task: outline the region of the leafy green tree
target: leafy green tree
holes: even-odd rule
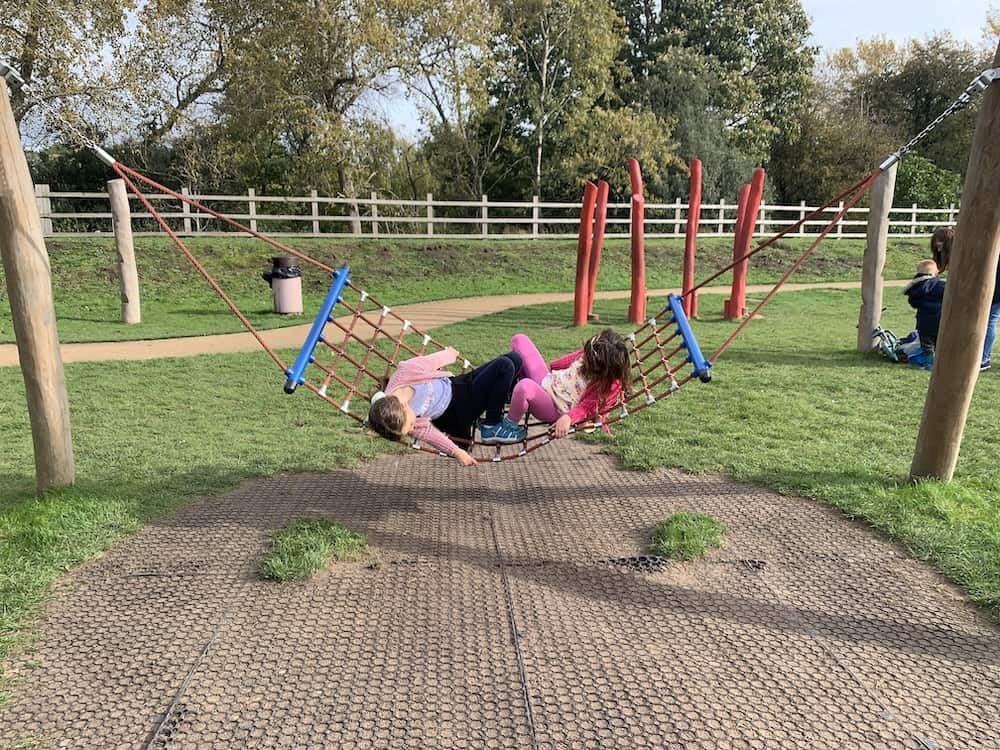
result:
[[[617,15],[606,0],[503,0],[496,5],[501,24],[492,48],[500,60],[501,76],[512,93],[512,111],[521,138],[531,143],[533,168],[532,189],[534,194],[541,195],[547,166],[550,170],[555,167],[546,163],[546,153],[574,116],[589,109],[607,89],[611,81],[611,69],[621,43],[620,27]]]
[[[663,118],[677,120],[676,132],[684,159],[701,157],[700,148],[710,148],[719,166],[764,160],[776,135],[793,132],[810,86],[814,49],[806,44],[810,23],[798,0],[737,0],[725,4],[693,0],[666,2],[619,0],[617,6],[626,22],[628,37],[620,59],[632,78],[620,87],[624,105],[652,110]],[[733,150],[730,158],[717,153],[725,143]],[[712,173],[706,163],[706,176]]]
[[[90,0],[84,3],[73,0],[3,0],[0,4],[0,56],[16,67],[27,83],[38,88],[45,99],[61,107],[82,101],[92,105],[108,97],[115,87],[101,61],[107,47],[113,51],[124,32],[127,13],[135,7],[135,0]],[[12,93],[12,104],[15,120],[19,125],[35,106],[17,87]]]
[[[895,189],[894,206],[908,207],[914,204],[926,208],[935,208],[946,207],[953,203],[958,205],[962,184],[961,174],[938,167],[930,160],[915,154],[911,154],[902,159],[898,168]]]

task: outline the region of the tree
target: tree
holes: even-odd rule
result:
[[[515,122],[521,123],[520,136],[532,143],[533,161],[532,191],[537,195],[542,194],[546,150],[574,115],[589,108],[606,89],[611,79],[610,69],[620,46],[619,20],[607,0],[504,0],[497,4],[501,23],[494,49],[516,98],[514,109]]]
[[[126,14],[134,8],[134,0],[89,0],[85,4],[73,0],[4,0],[0,6],[0,56],[10,61],[28,84],[38,89],[45,100],[57,106],[83,101],[90,105],[98,104],[115,89],[101,61],[107,47],[114,50],[125,29]],[[36,105],[16,86],[11,97],[14,116],[19,128]]]

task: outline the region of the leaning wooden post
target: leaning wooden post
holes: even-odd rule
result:
[[[962,195],[962,203],[951,257],[935,362],[929,386],[910,473],[911,479],[928,478],[951,480],[958,457],[963,432],[978,372],[1000,250],[1000,154],[1000,79],[986,89],[979,113]],[[994,68],[1000,68],[1000,48],[999,44],[993,62]]]
[[[6,83],[0,77],[0,258],[3,264],[31,426],[35,460],[37,490],[42,493],[50,487],[70,485],[74,482],[74,463],[65,377],[57,333],[48,257],[30,175],[13,116]]]
[[[870,208],[867,227],[867,237],[862,270],[862,301],[857,330],[857,351],[870,353],[875,347],[872,334],[880,324],[883,296],[883,270],[885,262],[890,216],[893,201],[898,161],[881,173],[874,182],[870,192]]]
[[[599,316],[593,315],[593,306],[596,293],[596,284],[601,261],[606,227],[609,193],[609,184],[601,179],[598,183],[598,191],[589,263],[588,302],[588,320],[598,320]]]
[[[642,177],[639,162],[633,158],[627,159],[631,190],[631,292],[628,313],[629,322],[636,324],[641,323],[645,319],[646,297],[644,247],[644,198]]]
[[[114,179],[106,182],[112,211],[112,220],[119,265],[121,308],[121,321],[127,324],[137,324],[141,322],[141,312],[138,279],[131,221],[131,213],[124,179]]]
[[[590,251],[591,247],[594,216],[598,192],[598,187],[588,180],[585,184],[584,194],[581,209],[578,239],[578,249],[574,301],[574,326],[586,325],[589,308],[588,294],[589,290]]]
[[[697,293],[691,292],[694,282],[695,255],[700,218],[702,178],[702,162],[695,158],[690,164],[690,185],[688,214],[685,237],[685,252],[683,264],[683,280],[684,310],[688,318],[694,318],[698,316]]]

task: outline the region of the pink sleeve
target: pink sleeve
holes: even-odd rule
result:
[[[549,362],[549,370],[561,370],[567,368],[583,354],[583,350],[581,349]]]
[[[600,403],[596,386],[592,384],[587,387],[582,395],[580,400],[568,413],[573,424],[595,417],[602,413],[602,405],[604,413],[611,410],[617,404],[621,390],[620,384],[617,380],[611,385],[604,404]]]
[[[431,424],[429,420],[421,418],[414,427],[411,434],[415,439],[426,442],[451,457],[459,447],[446,435]]]

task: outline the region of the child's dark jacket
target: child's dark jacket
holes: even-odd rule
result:
[[[937,277],[926,274],[918,274],[903,288],[910,306],[916,309],[916,326],[921,338],[929,337],[936,338],[940,322],[942,305],[945,288],[945,282]]]

